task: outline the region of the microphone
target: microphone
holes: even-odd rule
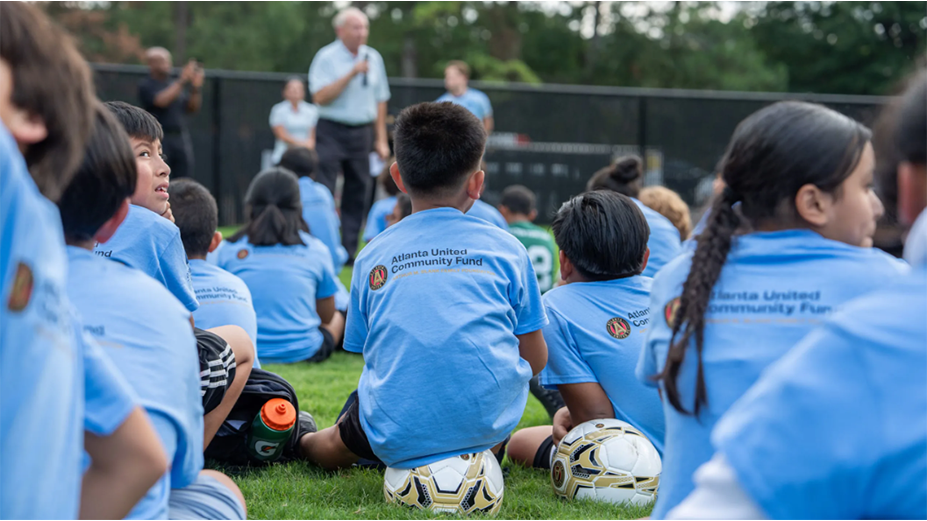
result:
[[[364,72],[362,78],[362,86],[366,87],[368,84],[367,74],[368,73]],[[365,53],[363,59],[366,63],[368,60],[368,53]]]

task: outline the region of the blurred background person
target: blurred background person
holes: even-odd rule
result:
[[[150,71],[149,75],[140,81],[138,87],[138,94],[141,107],[155,116],[163,128],[164,136],[162,143],[163,152],[170,160],[172,176],[176,178],[189,176],[192,172],[194,159],[191,140],[186,124],[185,114],[191,114],[199,111],[202,101],[201,91],[204,80],[204,71],[196,61],[191,59],[182,69],[179,78],[171,79],[172,59],[171,53],[163,47],[152,47],[146,51],[146,60]]]
[[[319,118],[317,107],[305,101],[305,88],[301,79],[297,77],[290,77],[284,86],[283,93],[284,100],[272,107],[269,120],[271,128],[276,139],[272,157],[273,164],[278,164],[282,156],[289,148],[302,147],[313,150],[316,142],[315,128]]]
[[[488,96],[481,91],[469,87],[470,68],[464,61],[454,60],[449,62],[445,70],[445,77],[444,81],[447,92],[435,101],[440,102],[448,101],[465,107],[482,121],[487,134],[491,133],[494,127],[493,111]]]

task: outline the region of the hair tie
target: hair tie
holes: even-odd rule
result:
[[[741,200],[741,196],[736,193],[730,186],[726,185],[722,192],[722,197],[727,201],[733,204]]]

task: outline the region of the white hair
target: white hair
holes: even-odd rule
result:
[[[155,56],[163,56],[170,60],[171,54],[166,48],[157,46],[155,47],[148,48],[145,54],[146,59],[150,59]]]
[[[343,26],[347,19],[352,16],[356,16],[360,18],[369,25],[369,20],[366,14],[361,10],[355,7],[348,7],[341,10],[333,17],[332,24],[333,28],[337,29]]]

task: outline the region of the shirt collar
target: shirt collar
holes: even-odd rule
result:
[[[342,52],[352,57],[352,58],[364,56],[368,49],[368,46],[364,45],[359,46],[357,55],[355,56],[344,44],[340,39],[341,38],[336,38],[336,43],[340,50]]]

